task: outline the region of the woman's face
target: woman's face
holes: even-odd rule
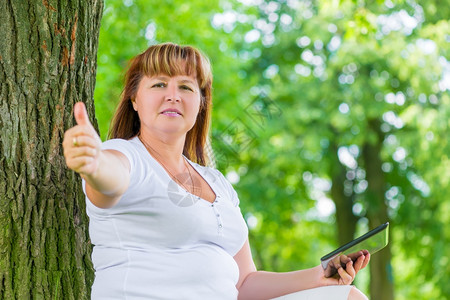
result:
[[[132,103],[134,108],[138,113],[141,124],[141,131],[149,131],[154,134],[184,135],[194,126],[199,111],[201,98],[200,91],[196,78],[192,76],[182,75],[171,77],[161,74],[151,77],[145,76],[141,79],[135,99]]]

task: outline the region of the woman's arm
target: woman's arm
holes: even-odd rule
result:
[[[320,265],[314,268],[284,273],[257,271],[253,261],[248,240],[234,258],[239,267],[240,273],[240,277],[237,286],[239,293],[239,299],[269,299],[303,290],[329,285],[342,285],[351,284],[357,272],[361,269],[366,266],[370,258],[370,255],[363,255],[358,258],[354,267],[352,261],[348,262],[345,269],[340,267],[338,270],[339,276],[331,278],[325,278],[323,270]]]
[[[105,208],[115,205],[122,195],[128,188],[130,177],[130,164],[126,156],[118,151],[112,150],[101,150],[101,142],[100,138],[89,121],[86,109],[83,103],[79,102],[74,105],[74,112],[77,125],[71,128],[65,132],[63,144],[64,150],[64,154],[67,166],[81,175],[86,182],[86,193],[91,202],[98,207]]]
[[[108,208],[114,206],[119,200],[128,187],[130,179],[130,164],[126,156],[118,151],[112,150],[100,150],[99,159],[99,165],[96,172],[93,174],[81,174],[82,178],[86,180],[86,193],[91,202],[98,207],[103,208]]]

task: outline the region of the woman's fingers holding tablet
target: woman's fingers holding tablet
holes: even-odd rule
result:
[[[353,262],[351,259],[350,261],[346,263],[345,268],[341,267],[338,268],[338,273],[340,277],[338,281],[339,281],[339,284],[344,285],[348,285],[352,283],[356,274],[356,272],[354,268],[353,267]]]
[[[365,250],[362,255],[359,256],[356,260],[354,264],[354,268],[357,274],[361,269],[362,269],[366,267],[368,264],[370,260],[370,254],[369,252]]]

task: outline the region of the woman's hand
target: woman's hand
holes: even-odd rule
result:
[[[63,141],[64,155],[67,166],[74,171],[83,175],[92,175],[97,171],[99,163],[99,156],[101,153],[101,140],[94,128],[90,122],[87,113],[85,105],[81,102],[77,102],[74,107],[74,114],[77,124],[77,125],[69,129],[65,132]]]
[[[367,266],[370,260],[370,252],[361,252],[361,255],[357,258],[355,262],[349,258],[345,264],[345,269],[339,264],[337,264],[337,274],[332,277],[326,278],[323,268],[320,265],[320,277],[319,282],[323,285],[347,285],[351,284],[354,280],[356,275],[359,271]]]

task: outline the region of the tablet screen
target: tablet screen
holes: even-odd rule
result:
[[[385,223],[370,231],[356,239],[342,246],[321,258],[321,264],[325,271],[325,277],[332,277],[337,271],[336,267],[339,264],[344,267],[349,258],[355,261],[362,254],[368,252],[372,255],[385,247],[388,243],[388,233],[389,223]]]

